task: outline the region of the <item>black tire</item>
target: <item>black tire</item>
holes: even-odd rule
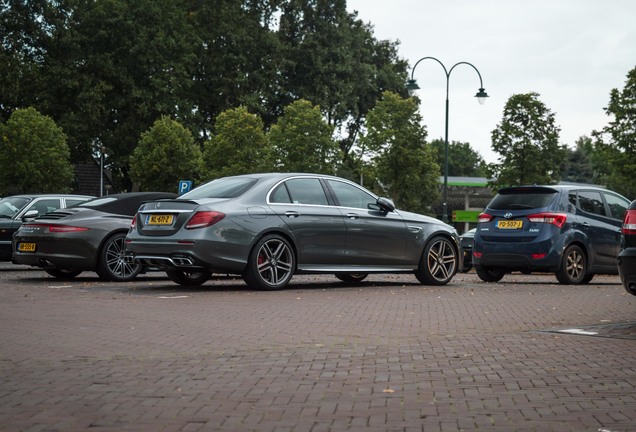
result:
[[[166,273],[169,279],[174,282],[180,285],[187,286],[198,286],[203,284],[209,280],[212,274],[211,272],[203,270],[192,271],[178,270],[167,270]]]
[[[65,280],[71,280],[83,272],[81,271],[70,270],[62,269],[45,269],[45,272],[50,275],[56,278],[56,279]]]
[[[591,278],[586,280],[587,276],[587,258],[581,247],[577,245],[572,245],[567,247],[563,255],[560,268],[556,273],[557,280],[562,284],[583,284],[589,282]]]
[[[369,275],[365,273],[336,273],[335,276],[338,279],[344,282],[351,283],[358,283],[363,281]]]
[[[279,235],[274,234],[266,236],[259,240],[250,253],[248,263],[243,278],[249,287],[253,289],[266,290],[274,290],[283,289],[290,281],[295,271],[295,256],[291,244],[283,237]]]
[[[448,283],[456,273],[459,260],[458,252],[451,241],[447,238],[442,236],[435,236],[425,246],[419,266],[415,273],[416,278],[423,284],[430,285],[444,285]]]
[[[96,272],[101,279],[107,281],[124,282],[134,280],[142,269],[142,265],[127,263],[124,259],[125,246],[124,241],[126,233],[117,233],[106,239],[99,253]]]
[[[505,271],[501,269],[492,267],[480,267],[475,268],[478,276],[482,281],[492,283],[497,282],[501,280],[505,274]]]

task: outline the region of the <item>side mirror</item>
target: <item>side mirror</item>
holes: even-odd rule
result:
[[[396,207],[392,200],[389,199],[385,197],[379,197],[376,202],[377,204],[382,210],[386,212],[390,212],[394,211]]]
[[[22,220],[25,221],[31,219],[33,219],[39,216],[39,212],[37,210],[33,209],[32,210],[28,210],[22,217]]]

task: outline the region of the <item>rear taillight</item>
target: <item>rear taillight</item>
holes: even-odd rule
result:
[[[79,232],[88,231],[89,229],[90,228],[61,225],[51,225],[47,226],[48,231],[52,233],[62,233]]]
[[[130,231],[134,230],[136,226],[137,218],[138,214],[135,214],[131,222],[130,229]]]
[[[485,213],[481,213],[478,217],[478,223],[485,223],[490,222],[493,218],[493,216],[489,214]]]
[[[194,229],[206,227],[213,225],[221,220],[225,217],[225,214],[221,212],[211,211],[200,211],[195,213],[185,226],[186,229]]]
[[[556,226],[560,228],[564,225],[567,219],[567,215],[563,213],[540,213],[527,216],[527,217],[530,222],[551,224]]]
[[[623,234],[628,235],[636,235],[636,209],[631,210],[627,210],[624,217],[622,228],[621,230]]]

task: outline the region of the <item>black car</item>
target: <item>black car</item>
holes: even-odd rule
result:
[[[170,198],[176,198],[178,194],[159,192],[134,192],[109,195],[87,201],[71,208],[56,210],[34,220],[23,224],[13,237],[13,263],[41,267],[49,274],[60,279],[69,279],[78,275],[83,271],[95,271],[102,280],[125,281],[134,279],[142,270],[142,266],[126,263],[123,258],[124,240],[133,216],[142,204],[148,201]]]
[[[467,272],[471,270],[472,266],[472,258],[474,238],[476,230],[476,227],[460,235],[460,242],[463,249],[464,256],[463,267],[462,272]]]
[[[10,261],[12,253],[11,241],[13,235],[25,221],[31,220],[48,212],[61,208],[69,207],[93,198],[92,196],[67,194],[48,194],[30,195],[25,194],[9,196],[0,199],[0,261]]]
[[[598,187],[582,185],[554,185],[550,186],[525,186],[500,189],[480,216],[473,247],[473,264],[479,277],[486,282],[497,282],[508,272],[519,271],[524,273],[539,272],[554,272],[559,282],[565,284],[587,284],[595,274],[618,274],[616,260],[620,250],[621,227],[624,214],[630,203],[626,198],[614,192]]]
[[[621,251],[617,259],[618,269],[622,284],[627,292],[636,296],[636,201],[633,201],[625,214],[622,227]]]

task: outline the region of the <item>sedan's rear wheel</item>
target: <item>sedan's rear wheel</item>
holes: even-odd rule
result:
[[[556,276],[557,280],[562,284],[583,284],[589,282],[592,278],[587,279],[587,259],[582,249],[577,245],[571,245],[564,252],[560,269],[557,271]]]
[[[483,267],[479,266],[481,267],[476,267],[476,272],[478,276],[482,281],[491,283],[500,281],[503,277],[505,275],[505,271],[501,269],[492,267]]]
[[[367,273],[337,273],[336,272],[335,277],[344,282],[351,283],[358,283],[364,280],[368,275]]]
[[[62,269],[45,269],[45,272],[50,275],[56,278],[56,279],[65,280],[71,280],[83,272],[81,271],[70,270]]]
[[[177,270],[167,270],[166,273],[169,279],[176,283],[180,285],[189,286],[197,286],[201,285],[209,280],[212,274],[208,271],[202,270],[193,271]]]
[[[247,266],[243,277],[248,286],[255,289],[266,290],[275,290],[284,288],[290,282],[295,270],[295,256],[290,243],[284,237],[274,234],[263,237],[255,246],[250,254]]]
[[[125,233],[116,233],[110,237],[105,241],[99,254],[96,272],[101,279],[108,281],[123,282],[135,279],[141,270],[142,266],[138,264],[133,264],[127,263],[124,259],[124,245]]]
[[[437,236],[430,240],[425,247],[419,267],[415,272],[415,276],[422,284],[433,285],[446,285],[452,278],[457,270],[457,266],[459,261],[458,252],[449,239],[441,236]]]

